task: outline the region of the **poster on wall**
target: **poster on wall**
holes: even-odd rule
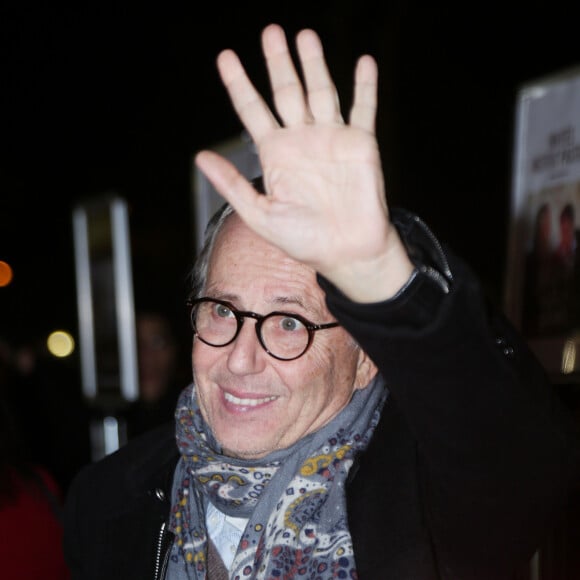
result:
[[[519,89],[516,105],[510,243],[507,263],[505,300],[506,312],[523,333],[550,375],[557,381],[564,381],[580,372],[580,242],[580,67],[528,83]]]

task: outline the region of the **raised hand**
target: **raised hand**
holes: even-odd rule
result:
[[[223,50],[218,57],[218,69],[238,116],[253,139],[259,155],[267,196],[259,195],[230,162],[210,151],[201,151],[195,161],[220,194],[230,202],[249,227],[294,258],[310,266],[328,278],[353,299],[366,302],[391,297],[410,276],[412,266],[395,229],[389,221],[381,161],[374,129],[377,103],[377,64],[369,55],[361,56],[356,67],[353,103],[348,124],[342,118],[336,88],[329,74],[319,37],[313,30],[303,30],[296,36],[297,50],[305,82],[304,88],[292,59],[282,27],[272,24],[262,32],[262,44],[277,114],[273,113],[250,81],[236,54],[230,50]]]

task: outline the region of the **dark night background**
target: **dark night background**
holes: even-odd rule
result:
[[[118,3],[39,4],[15,3],[0,10],[1,61],[0,258],[11,262],[16,273],[12,286],[0,289],[0,332],[22,339],[60,326],[77,332],[71,209],[79,199],[113,190],[129,201],[135,293],[164,301],[172,311],[182,313],[185,277],[193,257],[193,222],[191,195],[192,156],[197,150],[237,136],[241,129],[217,76],[215,58],[219,50],[228,46],[239,51],[258,87],[269,96],[259,43],[259,30],[272,20],[285,26],[290,36],[306,25],[319,30],[346,111],[349,107],[353,66],[358,55],[369,51],[378,58],[381,78],[378,136],[382,148],[391,205],[402,205],[419,213],[435,230],[473,265],[493,299],[502,301],[509,215],[513,118],[516,93],[520,84],[580,63],[579,32],[571,1],[503,3],[501,8],[482,3],[413,3],[340,0],[335,2],[300,1],[269,6],[189,3],[131,7]]]

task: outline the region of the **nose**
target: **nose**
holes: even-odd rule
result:
[[[268,356],[260,344],[256,332],[256,321],[246,317],[242,326],[234,342],[226,348],[230,349],[228,355],[228,368],[232,373],[242,375],[259,373],[264,369],[265,361]]]

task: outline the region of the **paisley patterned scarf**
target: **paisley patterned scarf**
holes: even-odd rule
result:
[[[180,578],[207,580],[207,533],[205,525],[205,505],[208,500],[227,515],[249,518],[230,571],[230,578],[237,580],[317,578],[321,580],[333,578],[356,578],[356,567],[346,514],[345,482],[350,468],[357,453],[366,448],[379,419],[388,392],[382,379],[378,376],[364,389],[356,391],[348,406],[320,430],[305,437],[287,449],[276,451],[259,460],[238,459],[222,455],[219,446],[201,416],[193,383],[182,392],[176,410],[176,440],[182,455],[176,469],[173,486],[170,528],[176,536],[171,555],[170,569]]]

